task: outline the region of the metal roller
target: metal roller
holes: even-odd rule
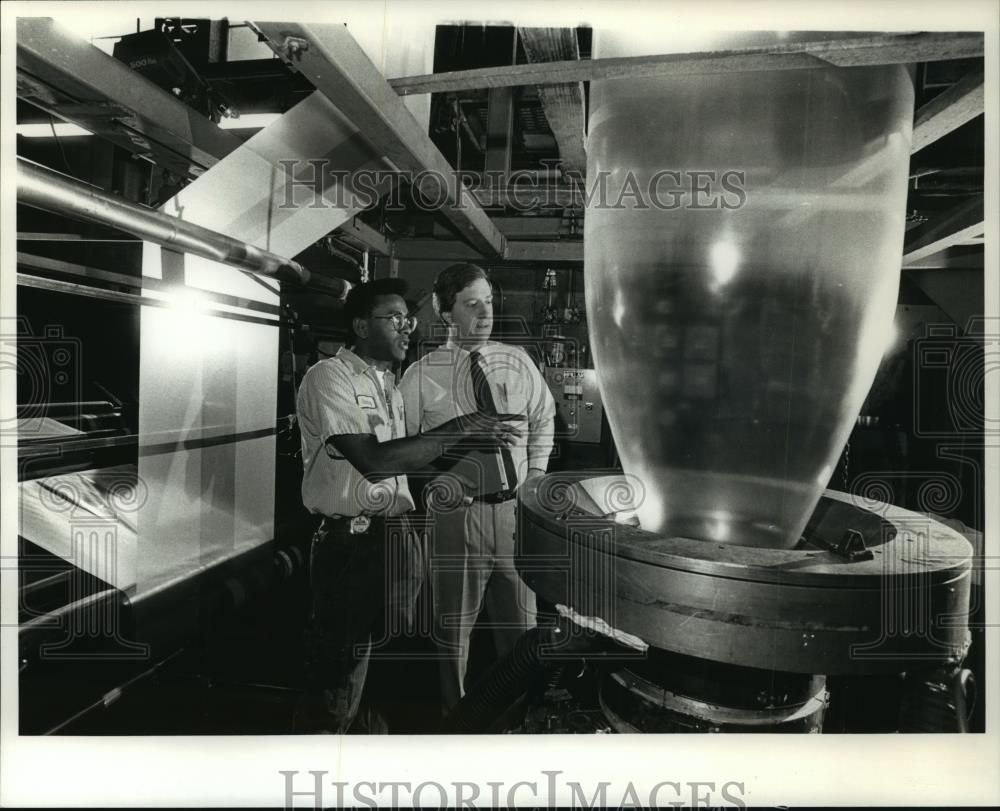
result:
[[[115,228],[175,251],[184,252],[233,266],[240,269],[319,289],[343,299],[351,287],[345,280],[313,275],[299,263],[187,221],[136,204],[18,157],[17,162],[17,190],[19,202],[43,210]]]

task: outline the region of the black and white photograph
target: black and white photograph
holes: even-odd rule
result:
[[[3,3],[2,544],[2,806],[743,807],[758,805],[990,805],[1000,803],[997,462],[1000,457],[1000,317],[996,239],[999,3],[987,0],[954,3],[614,2],[51,3]]]

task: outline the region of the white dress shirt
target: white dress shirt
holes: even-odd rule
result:
[[[519,481],[523,481],[529,468],[546,469],[554,443],[554,402],[541,374],[529,355],[520,347],[490,341],[477,349],[485,366],[486,377],[498,413],[525,415],[520,427],[524,433],[510,450]],[[408,368],[400,384],[405,406],[407,435],[412,435],[435,428],[456,417],[475,412],[477,408],[470,369],[470,352],[454,344],[449,343],[432,351]]]

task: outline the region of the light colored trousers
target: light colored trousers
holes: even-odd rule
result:
[[[434,638],[439,652],[442,700],[447,711],[462,697],[469,653],[469,641],[481,609],[485,604],[498,655],[502,657],[512,649],[517,639],[536,624],[536,608],[535,595],[519,576],[514,565],[514,535],[516,524],[516,499],[499,504],[488,504],[480,501],[451,510],[434,513],[430,562]]]

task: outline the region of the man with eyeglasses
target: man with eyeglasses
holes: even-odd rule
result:
[[[493,327],[493,288],[484,270],[473,263],[459,263],[442,270],[434,285],[434,307],[448,331],[447,342],[409,367],[400,384],[404,396],[408,432],[432,431],[458,416],[479,411],[521,415],[518,424],[523,430],[510,446],[455,449],[434,464],[442,473],[429,487],[428,509],[433,516],[430,577],[434,610],[433,634],[439,650],[442,703],[447,712],[463,695],[471,634],[483,605],[487,609],[496,649],[501,656],[510,651],[521,634],[536,624],[535,597],[514,566],[515,492],[526,480],[545,472],[553,447],[555,403],[537,367],[524,349],[490,340]],[[433,494],[459,490],[459,498],[435,501]]]
[[[422,468],[465,438],[506,448],[515,442],[520,431],[496,414],[474,413],[416,436],[407,437],[403,397],[396,389],[392,367],[404,358],[416,321],[406,310],[404,281],[387,277],[352,288],[343,309],[354,343],[308,369],[296,398],[304,468],[302,495],[306,508],[324,518],[314,536],[310,554],[311,611],[306,634],[307,692],[296,714],[296,731],[385,733],[385,725],[369,705],[359,713],[373,638],[394,614],[409,622],[423,575],[423,549],[406,516],[415,507],[405,474]]]

